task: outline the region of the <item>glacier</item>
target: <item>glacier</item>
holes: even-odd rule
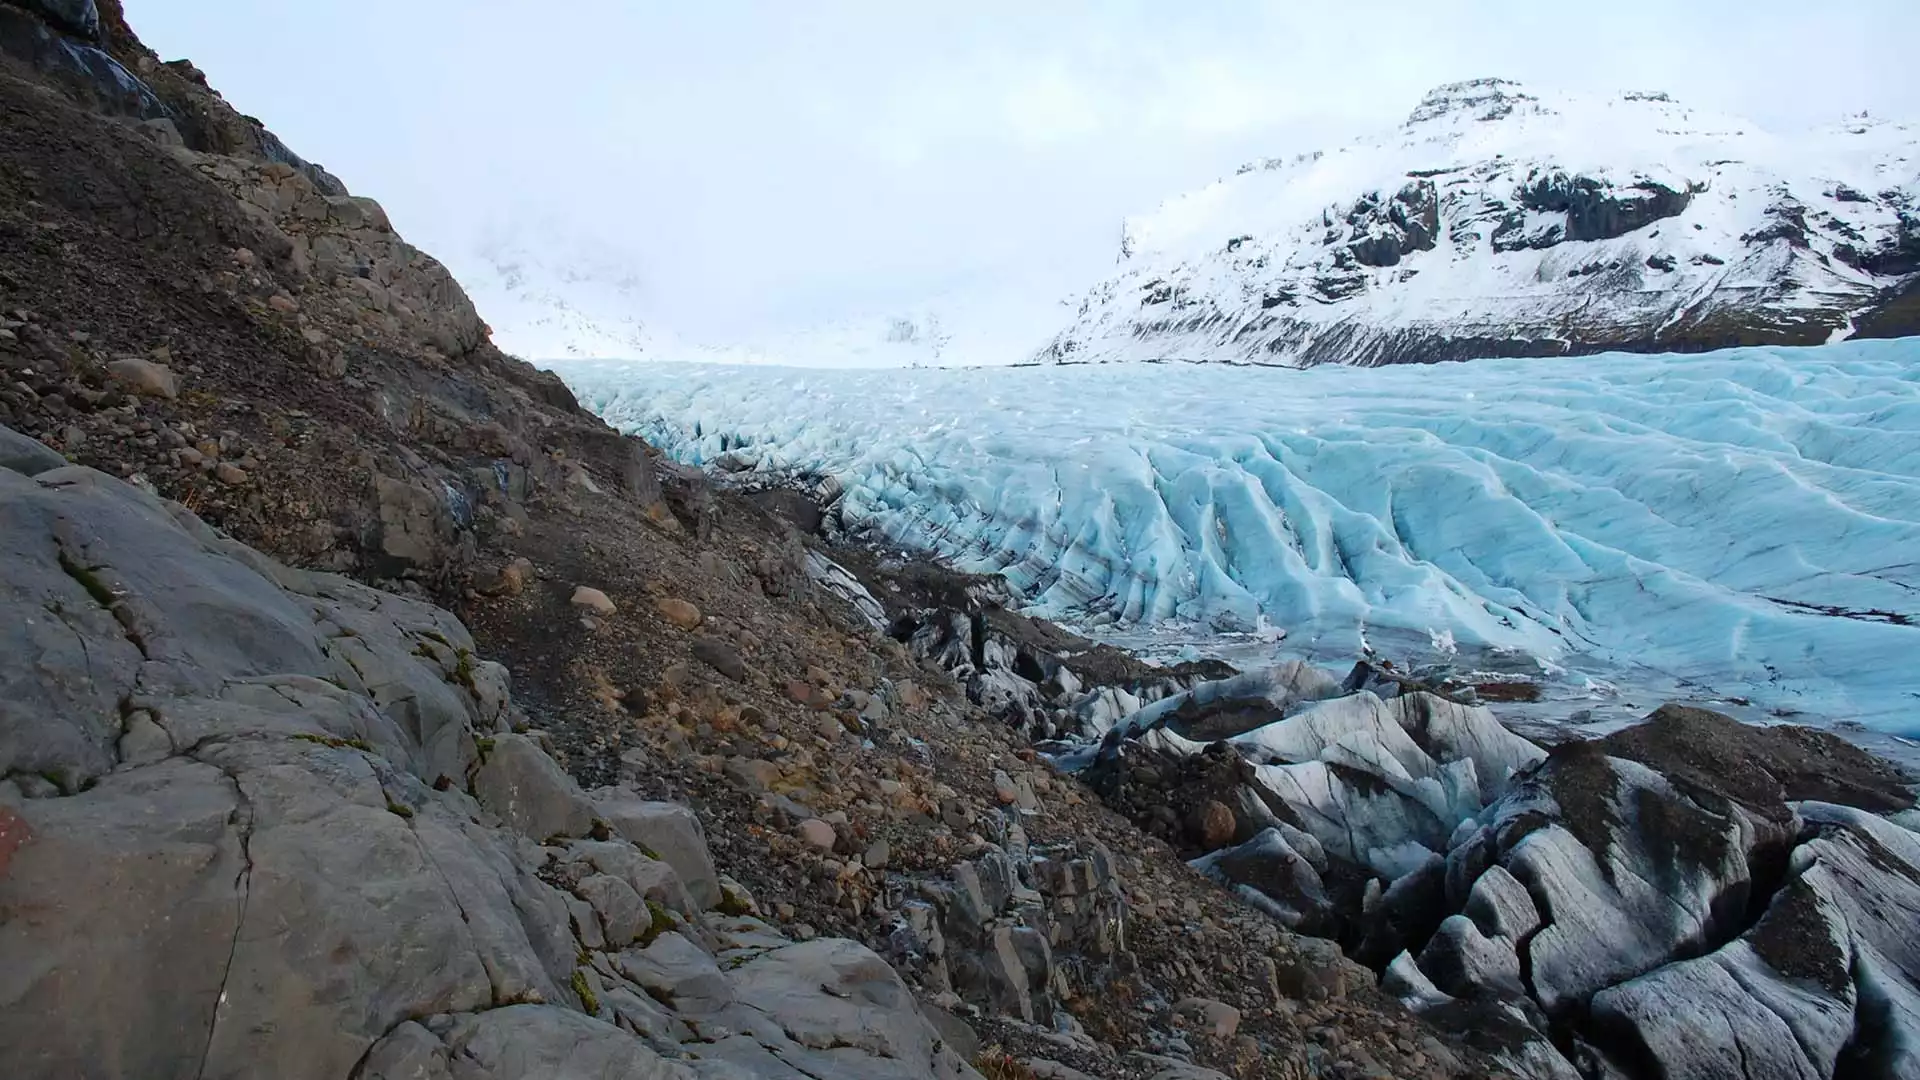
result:
[[[1217,365],[1135,364],[871,372],[594,361],[556,367],[587,407],[680,460],[758,483],[795,483],[839,493],[835,514],[845,528],[1005,579],[1029,612],[1109,635],[1162,633],[1320,659],[1420,642],[1435,656],[1523,661],[1601,692],[1624,672],[1640,672],[1664,694],[1751,704],[1763,714],[1856,723],[1883,732],[1920,736],[1920,541],[1920,339],[1660,355],[1627,354],[1374,368],[1267,369]]]

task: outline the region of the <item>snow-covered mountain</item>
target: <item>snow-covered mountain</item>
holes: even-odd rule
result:
[[[1792,137],[1772,135],[1749,121],[1692,109],[1654,92],[1594,98],[1536,93],[1508,80],[1482,79],[1434,89],[1397,130],[1332,151],[1261,161],[1126,223],[1119,272],[1089,292],[1077,317],[1041,355],[1059,362],[1180,359],[1308,365],[1326,361],[1362,364],[1633,349],[1690,349],[1920,333],[1920,127],[1865,118]]]
[[[1074,313],[1070,297],[1086,279],[1085,266],[978,275],[918,299],[783,330],[744,333],[725,341],[701,341],[649,320],[656,311],[631,254],[550,221],[488,228],[470,245],[451,247],[450,264],[492,331],[494,343],[504,350],[541,363],[589,359],[633,359],[842,368],[888,368],[1007,365],[1029,361]]]
[[[621,252],[570,233],[550,222],[537,226],[493,226],[482,232],[468,249],[449,248],[449,264],[492,331],[495,344],[513,354],[540,361],[574,358],[650,356],[653,336],[640,316],[645,304],[641,280],[633,265]]]
[[[824,368],[996,367],[1028,362],[1073,314],[1071,287],[1056,275],[1028,273],[947,289],[922,300],[873,313],[839,318],[793,330],[761,334],[725,344],[698,345],[657,341],[652,359]]]

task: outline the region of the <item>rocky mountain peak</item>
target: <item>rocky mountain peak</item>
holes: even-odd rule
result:
[[[1479,121],[1493,121],[1509,116],[1517,109],[1552,111],[1541,105],[1539,96],[1527,92],[1520,82],[1499,78],[1485,77],[1440,85],[1429,91],[1409,116],[1404,125],[1409,128],[1447,117],[1464,117]]]

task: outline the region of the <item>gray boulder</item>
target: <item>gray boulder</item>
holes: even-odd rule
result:
[[[774,1077],[842,1075],[887,1080],[974,1075],[932,1033],[894,970],[853,942],[825,940],[798,947],[756,919],[715,919],[706,927],[676,865],[718,893],[699,822],[686,810],[607,792],[621,826],[615,839],[539,843],[592,828],[592,804],[532,739],[509,733],[482,738],[512,712],[503,683],[483,689],[467,632],[446,612],[325,575],[291,571],[220,535],[184,511],[90,470],[62,466],[34,477],[0,469],[0,752],[5,755],[0,805],[13,851],[0,864],[0,1034],[10,1077],[215,1078],[274,1074],[293,1078]],[[470,772],[478,800],[456,784]]]
[[[594,810],[620,837],[662,859],[676,871],[693,901],[701,910],[710,909],[721,901],[721,893],[717,873],[709,855],[703,828],[697,816],[687,807],[678,804],[638,799],[615,788],[595,791]]]
[[[7,469],[29,476],[63,467],[68,463],[61,454],[37,440],[4,427],[0,427],[0,469]]]
[[[508,733],[495,736],[473,778],[473,790],[480,803],[500,816],[512,829],[537,842],[554,837],[581,837],[592,829],[592,805],[576,784],[540,747],[521,734]]]
[[[569,846],[565,858],[566,872],[581,876],[590,871],[615,877],[628,885],[636,895],[691,918],[699,912],[680,877],[670,864],[656,859],[627,842],[576,841]]]
[[[1297,851],[1279,828],[1267,828],[1242,844],[1207,854],[1191,862],[1193,868],[1226,885],[1289,928],[1301,933],[1328,936],[1336,929],[1337,912],[1312,859]]]
[[[363,1080],[611,1080],[694,1080],[699,1075],[684,1065],[666,1060],[621,1028],[569,1009],[524,1003],[443,1022],[441,1035],[418,1023],[403,1024],[373,1049],[358,1076]]]
[[[715,958],[690,939],[675,930],[661,934],[645,948],[626,950],[616,958],[615,965],[621,975],[656,999],[668,1002],[676,1013],[684,1017],[695,1017],[716,1013],[735,1003],[735,990],[731,980],[718,966]]]
[[[791,1040],[812,1051],[824,1062],[846,1064],[807,1072],[816,1075],[854,1075],[949,1078],[973,1075],[972,1071],[942,1044],[934,1028],[920,1013],[910,990],[886,961],[857,943],[841,939],[818,939],[769,952],[741,967],[734,977],[737,1000],[773,1019]],[[850,1067],[860,1057],[886,1062],[887,1072],[864,1070],[856,1075]]]
[[[640,895],[625,880],[606,874],[593,874],[574,885],[574,893],[588,902],[602,929],[600,939],[608,948],[623,949],[651,927],[651,918]]]

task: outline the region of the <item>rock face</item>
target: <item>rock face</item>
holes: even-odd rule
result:
[[[247,1076],[273,1061],[276,1075],[309,1077],[768,1076],[970,1077],[972,1071],[944,1047],[894,970],[860,944],[831,938],[796,944],[757,920],[706,913],[722,898],[696,817],[613,788],[590,800],[525,733],[498,666],[476,658],[466,629],[447,612],[326,575],[290,570],[213,531],[182,508],[90,470],[10,452],[0,473],[0,895],[0,1038],[13,1076]]]
[[[1238,174],[1125,223],[1121,271],[1089,292],[1075,321],[1041,355],[1055,362],[1182,359],[1306,366],[1321,363],[1377,364],[1627,350],[1686,351],[1744,344],[1816,344],[1836,332],[1898,337],[1920,328],[1904,295],[1919,268],[1920,196],[1910,165],[1917,137],[1913,126],[1856,119],[1837,128],[1777,139],[1744,120],[1691,110],[1660,94],[1633,93],[1593,99],[1537,93],[1505,80],[1486,79],[1436,88],[1397,131],[1327,153],[1249,163]],[[1329,205],[1327,191],[1352,192]]]
[[[96,39],[100,32],[99,13],[93,0],[25,0],[19,6],[36,11],[53,24],[63,30],[87,39]]]
[[[132,35],[116,2],[0,1],[0,109],[10,118],[0,137],[1,202],[46,208],[7,254],[6,327],[0,327],[0,421],[122,475],[142,475],[235,534],[319,566],[440,587],[465,583],[481,536],[511,534],[524,523],[528,501],[557,490],[658,504],[663,526],[672,523],[652,452],[581,415],[559,379],[494,350],[472,302],[442,265],[398,236],[378,202],[356,195],[222,99],[187,61],[163,62]],[[210,302],[163,316],[155,282],[190,290]],[[39,229],[68,239],[50,248],[31,236]],[[307,522],[267,520],[299,506]],[[90,31],[69,14],[97,16]]]
[[[993,1013],[1050,1025],[1061,1012],[1060,999],[1109,984],[1114,972],[1126,970],[1128,913],[1110,853],[1098,844],[1031,846],[1017,823],[1008,827],[1004,843],[955,866],[948,881],[921,884],[921,898],[904,905],[903,922],[892,943],[896,958],[923,971],[926,983]]]
[[[150,87],[99,46],[100,28],[99,12],[93,0],[8,0],[0,5],[0,51],[21,58],[31,67],[107,112],[144,121],[171,121],[172,112]]]

